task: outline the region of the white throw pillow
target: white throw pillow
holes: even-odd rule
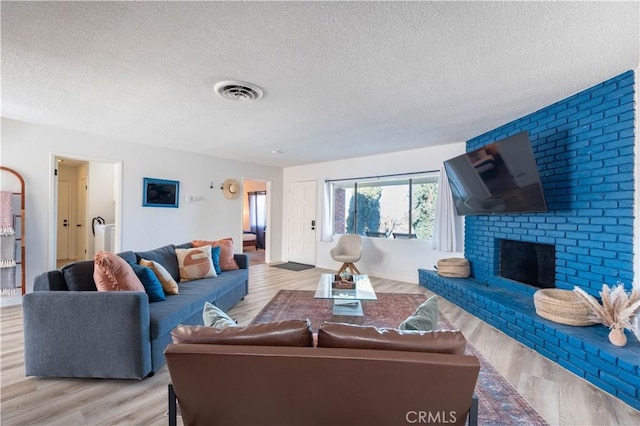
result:
[[[203,313],[203,325],[216,328],[224,328],[230,326],[237,327],[237,323],[223,311],[214,305],[208,302],[205,302]]]
[[[208,245],[206,246],[187,249],[181,249],[177,248],[175,250],[178,262],[180,278],[181,282],[204,278],[217,276],[214,266],[211,253],[212,247]]]

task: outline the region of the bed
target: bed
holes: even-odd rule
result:
[[[257,237],[256,233],[249,231],[243,231],[243,249],[249,247],[254,247],[255,250],[257,250]]]

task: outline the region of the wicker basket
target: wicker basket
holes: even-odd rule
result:
[[[587,326],[595,324],[588,319],[589,311],[582,300],[573,291],[558,289],[542,289],[534,292],[534,305],[536,309],[536,313],[540,316],[551,321],[562,324],[576,326]]]
[[[469,277],[470,273],[470,268],[469,261],[464,258],[446,258],[438,260],[437,265],[438,275],[445,277],[459,277],[464,278]]]

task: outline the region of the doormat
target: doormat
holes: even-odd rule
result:
[[[315,266],[313,265],[304,264],[295,262],[288,262],[286,263],[274,265],[270,265],[273,267],[284,269],[292,271],[301,271],[315,268]]]
[[[471,343],[467,341],[467,354],[476,356],[480,360],[481,368],[476,387],[476,392],[479,402],[478,425],[515,425],[542,426],[548,424],[518,392],[489,362]],[[315,332],[324,321],[330,321],[332,314],[332,301],[327,299],[313,299],[314,291],[280,290],[257,315],[250,324],[255,324],[293,319],[309,319]],[[377,293],[378,301],[363,301],[364,325],[394,328],[407,317],[425,300],[426,296],[421,294]],[[456,329],[441,312],[438,321],[438,329]]]

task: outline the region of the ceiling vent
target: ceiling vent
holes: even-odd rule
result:
[[[233,101],[242,101],[246,102],[259,100],[263,95],[263,91],[257,86],[250,83],[238,81],[223,81],[216,84],[214,87],[216,93],[223,98]]]

